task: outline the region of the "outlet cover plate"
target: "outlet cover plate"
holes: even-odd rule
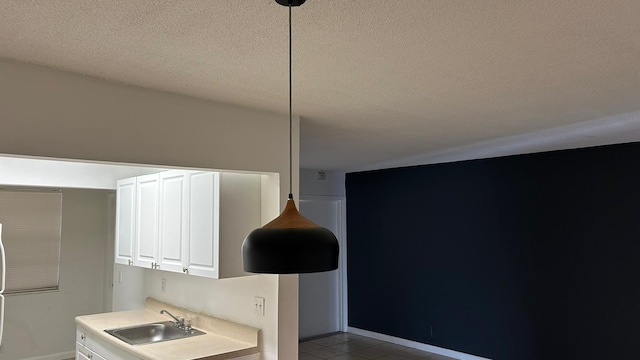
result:
[[[262,297],[255,296],[254,299],[254,311],[256,315],[263,316],[265,315],[265,299]]]

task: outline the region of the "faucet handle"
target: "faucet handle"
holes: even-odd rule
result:
[[[191,325],[192,321],[187,319],[188,320],[184,320],[184,329],[185,331],[189,331],[193,329],[192,328]]]

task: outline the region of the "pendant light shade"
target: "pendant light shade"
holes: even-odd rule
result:
[[[291,37],[291,7],[303,4],[306,0],[275,0],[280,4],[289,7],[289,134],[290,138],[289,151],[289,164],[290,186],[289,197],[285,208],[279,216],[261,228],[252,231],[244,240],[242,247],[244,271],[254,273],[283,274],[321,272],[337,269],[338,265],[339,249],[338,241],[333,233],[327,229],[319,226],[307,219],[299,213],[295,205],[291,189],[292,173],[292,126]]]
[[[290,198],[287,203],[285,208],[281,215],[263,227],[252,231],[246,238],[243,244],[244,271],[255,273],[289,274],[294,273],[307,273],[327,271],[336,269],[338,265],[339,248],[337,239],[332,232],[325,228],[319,226],[302,216],[296,208],[294,200]]]

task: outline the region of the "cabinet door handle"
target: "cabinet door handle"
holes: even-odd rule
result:
[[[87,356],[88,359],[92,359],[93,357],[94,356],[90,353],[88,353]]]
[[[133,261],[132,260],[128,260],[128,265],[132,265],[133,263]]]
[[[184,273],[188,273],[188,268],[183,267],[183,271]]]
[[[85,335],[83,334],[81,334],[81,340],[85,340]]]

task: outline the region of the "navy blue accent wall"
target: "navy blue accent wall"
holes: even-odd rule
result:
[[[558,359],[640,359],[640,143],[617,145],[470,161],[346,174],[347,205],[349,326],[499,360]]]

